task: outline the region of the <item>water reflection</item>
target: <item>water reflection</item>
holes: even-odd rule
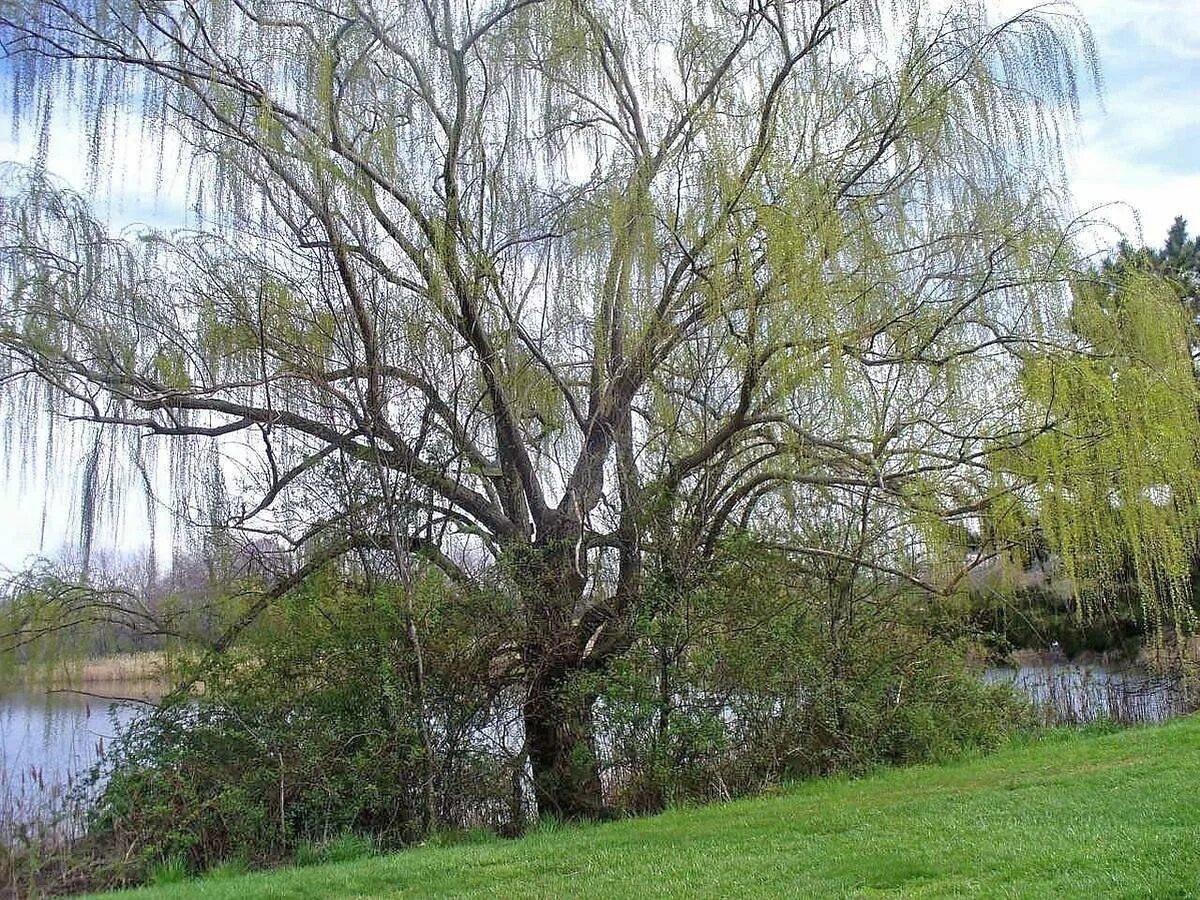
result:
[[[1077,724],[1105,720],[1128,723],[1161,721],[1188,711],[1188,699],[1179,679],[1154,675],[1140,669],[1070,664],[989,668],[982,674],[989,683],[1008,683],[1031,699],[1047,723]]]
[[[77,778],[99,760],[119,731],[145,710],[145,705],[126,700],[92,696],[69,692],[21,692],[0,695],[0,835],[59,808],[65,792]]]

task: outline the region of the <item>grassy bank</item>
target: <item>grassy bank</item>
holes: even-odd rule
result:
[[[771,797],[671,812],[657,817],[586,827],[545,830],[517,841],[426,848],[345,863],[183,883],[139,892],[136,897],[285,898],[368,896],[588,897],[785,896],[1191,897],[1200,895],[1200,716],[1166,725],[1106,734],[1052,734],[1038,742],[989,757],[939,766],[887,771],[866,779],[810,782]]]

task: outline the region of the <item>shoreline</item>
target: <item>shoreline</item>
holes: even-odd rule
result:
[[[1200,665],[1200,634],[1193,634],[1182,643],[1172,638],[1161,644],[1146,642],[1134,654],[1116,650],[1100,651],[1085,650],[1073,656],[1068,655],[1059,648],[1017,648],[1003,655],[980,652],[967,652],[967,664],[973,667],[1045,668],[1054,666],[1099,667],[1117,670],[1130,669],[1162,670],[1174,667]]]
[[[77,691],[88,694],[103,688],[165,688],[168,684],[166,655],[159,651],[139,651],[85,659],[67,659],[45,664],[37,663],[19,667],[0,676],[0,695],[34,689],[48,691]]]

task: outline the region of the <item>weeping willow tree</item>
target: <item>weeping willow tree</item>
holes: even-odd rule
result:
[[[139,460],[160,444],[171,461],[178,516],[225,539],[269,535],[288,548],[287,565],[239,621],[241,626],[315,569],[384,549],[402,570],[431,565],[460,580],[491,567],[511,580],[523,624],[507,649],[522,671],[524,736],[539,809],[568,816],[593,815],[603,803],[591,724],[593,697],[569,686],[627,651],[643,601],[644,559],[669,539],[690,548],[675,558],[697,566],[729,532],[750,532],[800,555],[843,560],[933,589],[954,583],[969,564],[951,526],[1055,484],[1074,458],[1038,440],[1054,430],[1059,410],[1031,414],[1021,376],[1035,357],[1072,359],[1084,347],[1065,324],[1073,239],[1052,179],[1076,106],[1077,68],[1094,68],[1087,28],[1068,10],[1045,9],[993,24],[981,5],[843,0],[669,4],[624,0],[445,0],[441,3],[73,0],[6,3],[0,13],[14,123],[38,132],[42,157],[64,113],[89,124],[85,150],[98,181],[134,120],[141,141],[180,146],[197,213],[195,230],[113,237],[81,198],[34,168],[10,174],[0,216],[4,249],[0,339],[6,371],[5,428],[27,434],[62,413],[92,424],[97,446]],[[797,540],[844,513],[872,523],[869,545]],[[96,448],[82,476],[92,484],[120,454]]]
[[[1010,461],[1036,488],[1036,508],[1047,544],[1060,552],[1066,573],[1079,595],[1081,614],[1104,606],[1106,599],[1123,590],[1139,598],[1145,623],[1187,632],[1196,624],[1191,592],[1200,499],[1200,400],[1191,348],[1195,339],[1195,322],[1172,282],[1144,268],[1103,269],[1075,285],[1070,328],[1080,341],[1076,355],[1044,354],[1030,360],[1022,375],[1030,407],[1055,418],[1056,423]]]

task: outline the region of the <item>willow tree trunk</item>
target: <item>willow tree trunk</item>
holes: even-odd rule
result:
[[[569,819],[593,819],[603,816],[605,810],[592,719],[593,696],[577,697],[570,685],[572,669],[538,672],[530,683],[524,714],[527,747],[533,772],[534,791],[539,814]]]
[[[551,815],[566,819],[590,819],[602,816],[605,810],[592,713],[597,697],[575,677],[584,672],[584,647],[579,638],[575,614],[584,588],[584,578],[577,568],[573,544],[561,540],[554,545],[532,548],[516,572],[526,614],[526,631],[521,648],[526,675],[526,694],[523,715],[526,746],[532,769],[534,793],[539,815]]]

